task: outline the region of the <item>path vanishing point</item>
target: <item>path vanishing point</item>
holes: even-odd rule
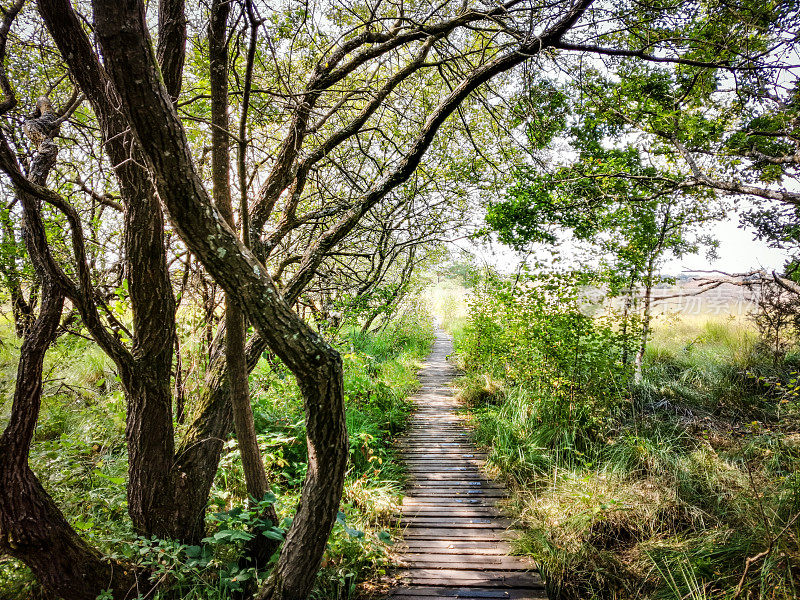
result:
[[[420,376],[422,388],[414,398],[416,408],[407,433],[401,441],[401,453],[410,477],[402,507],[401,522],[403,537],[397,548],[400,561],[396,573],[400,583],[389,594],[390,600],[480,600],[495,599],[528,600],[548,598],[541,579],[531,563],[520,557],[509,556],[510,521],[502,516],[495,504],[506,495],[499,483],[489,481],[481,471],[485,456],[476,450],[457,411],[458,405],[450,385],[456,373],[446,358],[452,351],[452,338],[440,331]]]

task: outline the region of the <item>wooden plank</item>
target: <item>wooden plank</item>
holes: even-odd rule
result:
[[[437,452],[443,452],[452,450],[452,446],[460,446],[464,448],[465,453],[484,455],[487,453],[482,449],[478,449],[471,440],[451,440],[440,438],[440,439],[427,445],[403,443],[402,440],[397,440],[394,445],[396,449],[405,451],[411,453]],[[448,446],[442,446],[442,444],[448,444]]]
[[[412,485],[411,492],[417,489],[430,488],[440,488],[444,490],[448,490],[452,489],[461,490],[469,489],[474,491],[479,490],[500,490],[505,492],[505,489],[495,484],[484,479],[471,479],[465,480],[441,478],[433,474],[429,477],[419,477],[411,479]]]
[[[455,453],[433,454],[427,453],[417,455],[405,454],[402,457],[406,465],[410,466],[415,465],[427,465],[433,463],[438,463],[444,460],[455,462],[459,464],[471,464],[482,465],[486,463],[485,456],[477,456],[473,453]]]
[[[418,476],[413,482],[420,484],[413,487],[417,487],[461,488],[484,489],[488,489],[505,490],[494,482],[490,482],[485,479],[474,479],[463,481],[456,479],[450,480],[428,479]],[[436,474],[432,474],[433,478]]]
[[[460,458],[465,459],[471,459],[485,464],[487,458],[486,454],[471,452],[468,447],[463,449],[433,450],[429,449],[414,451],[401,452],[399,456],[405,460],[414,461],[431,461],[452,460]]]
[[[408,449],[413,448],[421,450],[459,447],[467,449],[474,447],[471,441],[466,435],[457,437],[432,434],[433,435],[417,436],[405,438],[394,446],[400,449]]]
[[[423,505],[427,506],[442,505],[480,505],[483,500],[483,505],[495,506],[505,501],[504,496],[495,494],[499,491],[502,495],[506,490],[468,487],[455,488],[442,486],[443,481],[436,484],[430,484],[405,490],[402,505],[412,506]],[[430,490],[439,491],[439,493],[429,494]]]
[[[458,457],[443,457],[439,459],[434,459],[424,462],[417,461],[413,462],[405,462],[405,470],[410,473],[431,473],[436,472],[445,473],[465,472],[480,475],[483,473],[482,464],[473,462],[468,459],[462,459]]]
[[[409,460],[420,459],[436,459],[444,457],[449,458],[453,458],[454,451],[450,449],[434,450],[425,446],[425,448],[408,448],[403,456]],[[471,445],[468,445],[469,449],[460,452],[463,458],[467,458],[477,460],[484,460],[488,454],[476,451]]]
[[[509,519],[494,516],[488,517],[455,517],[433,516],[409,516],[402,523],[407,527],[451,527],[480,528],[502,528],[506,529],[512,524]]]
[[[492,482],[488,481],[478,473],[473,474],[456,472],[444,473],[433,472],[431,473],[411,473],[407,474],[409,482],[414,486],[423,486],[448,487],[465,488],[504,489]]]
[[[407,490],[403,500],[403,505],[422,504],[428,505],[437,504],[480,504],[482,500],[493,506],[505,499],[501,496],[467,494],[451,495],[437,494],[435,495],[425,494],[420,495],[416,493],[424,490],[420,489]]]
[[[405,461],[405,471],[410,474],[443,473],[462,473],[475,476],[482,476],[486,478],[485,472],[483,468],[483,463],[470,461],[469,459],[453,458],[452,459],[444,458],[438,460],[434,459],[426,462],[416,461],[412,462],[407,460]]]
[[[447,487],[439,485],[435,486],[430,486],[418,487],[413,490],[414,497],[464,497],[505,498],[506,494],[504,490],[497,488],[463,487]]]
[[[435,586],[410,586],[396,589],[390,597],[394,600],[451,600],[455,598],[466,600],[538,600],[547,598],[546,594],[542,588],[507,590],[495,590],[483,588],[468,588],[464,587],[450,588]]]
[[[469,590],[465,590],[462,594],[456,596],[450,595],[433,595],[425,596],[402,594],[396,594],[389,597],[393,600],[419,600],[423,598],[426,600],[453,600],[454,597],[460,600],[487,600],[487,598],[504,598],[526,600],[538,600],[547,598],[545,590],[531,590],[527,592],[518,592],[524,595],[496,596],[489,597],[482,595],[476,595],[469,593]],[[508,590],[510,593],[517,594],[517,590]]]
[[[419,428],[413,428],[405,432],[402,436],[398,438],[398,441],[406,441],[416,439],[425,439],[434,438],[435,442],[465,441],[471,439],[471,434],[464,430],[463,426],[453,425],[452,427],[446,428],[431,427]]]
[[[498,489],[504,489],[492,482],[488,481],[478,473],[448,472],[441,473],[437,472],[429,473],[407,473],[408,482],[414,486],[431,486],[444,487]]]
[[[460,587],[465,586],[492,586],[498,588],[508,588],[521,587],[534,588],[542,585],[541,579],[537,574],[529,573],[520,573],[501,571],[491,571],[444,569],[412,569],[399,573],[399,579],[405,584],[433,585],[444,586],[451,585]]]
[[[400,525],[406,534],[411,534],[416,530],[425,530],[433,528],[450,531],[456,530],[469,531],[489,530],[493,533],[497,530],[505,531],[508,528],[506,524],[493,520],[489,522],[469,522],[455,523],[444,520],[435,519],[423,521],[419,521],[412,519],[402,521]]]
[[[401,557],[402,565],[412,568],[438,568],[478,570],[530,571],[533,564],[524,562],[517,557],[512,557],[501,555],[451,554],[432,555],[425,552],[414,553],[408,552]]]
[[[513,535],[503,528],[494,528],[478,529],[474,528],[422,527],[408,527],[403,532],[403,539],[412,540],[417,540],[421,539],[430,540],[453,541],[462,540],[495,540],[512,539]]]
[[[501,516],[501,513],[492,507],[475,506],[473,507],[451,506],[430,506],[420,505],[414,506],[410,505],[401,508],[401,515],[409,517],[422,516],[440,516],[448,518],[453,517],[470,517],[475,518]]]
[[[404,497],[402,504],[404,506],[496,506],[502,498],[491,496],[484,496],[482,497],[473,495],[453,497],[432,496],[416,496],[408,495]]]
[[[410,473],[407,477],[407,492],[413,492],[418,489],[429,488],[438,488],[462,490],[499,490],[505,492],[505,489],[492,482],[488,481],[484,478],[475,477],[463,479],[459,479],[457,475],[432,473],[433,474],[412,476]]]
[[[420,552],[424,551],[429,553],[444,554],[454,554],[463,553],[468,551],[475,554],[508,554],[511,550],[511,545],[507,542],[494,539],[490,540],[484,538],[476,541],[454,540],[404,540],[398,543],[396,547],[396,551]]]
[[[401,439],[411,439],[415,437],[423,437],[440,436],[443,438],[459,439],[463,437],[469,437],[470,433],[464,430],[463,425],[453,424],[454,425],[440,426],[426,425],[422,427],[410,427],[401,437]]]
[[[486,481],[488,484],[489,479],[485,473],[480,467],[455,462],[451,463],[445,459],[438,464],[440,465],[433,464],[428,467],[422,466],[414,466],[405,468],[407,476],[419,478],[427,475],[448,476],[455,478],[455,480],[464,479],[469,479],[473,480],[478,479]]]

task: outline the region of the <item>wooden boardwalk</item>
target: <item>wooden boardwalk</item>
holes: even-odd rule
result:
[[[481,469],[485,456],[477,452],[456,410],[458,405],[449,386],[456,372],[446,359],[452,348],[450,337],[440,331],[421,376],[422,389],[414,399],[417,407],[409,429],[402,441],[401,451],[410,476],[409,486],[403,502],[401,520],[404,537],[398,548],[400,562],[397,573],[400,584],[388,595],[393,600],[498,599],[523,600],[547,598],[541,579],[531,565],[521,558],[508,556],[511,533],[507,529],[510,524],[494,506],[505,494],[504,488],[484,477]]]

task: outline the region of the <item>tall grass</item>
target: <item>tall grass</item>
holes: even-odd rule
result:
[[[461,395],[470,408],[478,441],[487,447],[489,459],[514,490],[511,506],[522,530],[516,551],[532,556],[540,566],[552,598],[787,599],[800,595],[800,434],[797,402],[781,390],[791,386],[796,365],[791,358],[779,363],[760,352],[756,331],[735,319],[678,320],[661,318],[645,358],[644,380],[638,385],[628,384],[584,404],[577,397],[569,414],[553,411],[553,394],[544,386],[509,378],[470,359],[469,329],[459,342],[464,364],[472,367],[463,379]]]

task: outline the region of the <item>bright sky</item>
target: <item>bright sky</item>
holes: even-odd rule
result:
[[[751,231],[739,227],[738,217],[734,216],[731,219],[717,223],[710,227],[712,234],[719,240],[720,244],[717,252],[719,259],[709,262],[703,254],[688,256],[681,259],[671,260],[665,265],[664,272],[670,274],[677,274],[683,271],[698,269],[703,270],[715,269],[731,273],[742,272],[757,268],[763,268],[768,270],[781,269],[786,259],[786,252],[768,247],[764,242],[755,240]]]
[[[719,242],[718,259],[710,261],[702,253],[668,261],[662,270],[664,275],[677,275],[682,272],[694,270],[718,270],[730,273],[738,273],[760,268],[769,270],[782,268],[787,256],[785,252],[768,247],[764,242],[755,240],[751,230],[739,227],[738,215],[732,215],[730,219],[712,224],[709,231]],[[475,254],[480,259],[504,272],[511,272],[517,269],[522,256],[502,244],[494,243],[491,249],[476,247],[469,243],[463,242],[456,245]],[[562,246],[562,251],[567,252],[566,248]]]

